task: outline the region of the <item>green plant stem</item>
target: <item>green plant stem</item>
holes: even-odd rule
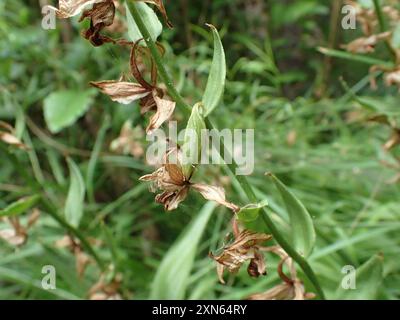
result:
[[[378,19],[380,27],[380,31],[383,32],[387,31],[386,30],[386,26],[385,22],[381,8],[379,1],[380,0],[373,0],[375,9]]]
[[[23,177],[29,186],[36,192],[41,190],[41,195],[40,202],[49,215],[51,216],[63,227],[71,234],[77,238],[78,238],[83,247],[94,259],[98,265],[101,270],[105,270],[105,264],[93,248],[80,231],[72,226],[58,213],[56,209],[47,198],[45,192],[40,184],[32,178],[25,168],[20,162],[18,158],[13,154],[12,154],[5,148],[0,144],[0,148],[7,157],[11,163],[15,166],[17,170]]]
[[[147,45],[157,66],[159,74],[166,86],[169,94],[183,110],[185,113],[189,112],[191,108],[184,100],[174,86],[172,81],[165,68],[161,57],[156,46],[152,40],[148,31],[133,2],[128,2],[128,5],[134,19],[140,31],[144,37]],[[277,242],[300,266],[313,285],[318,295],[321,299],[325,299],[324,294],[316,276],[306,260],[296,252],[280,233],[268,215],[268,211],[264,209],[264,213],[262,216],[264,222]],[[234,162],[231,164],[227,164],[228,168],[238,181],[250,202],[257,202],[257,198],[250,184],[245,176],[238,176],[234,174],[237,168],[237,164]],[[207,117],[205,122],[208,129],[214,129],[215,127]],[[223,149],[223,153],[227,153],[228,151],[222,142]]]
[[[373,0],[374,5],[376,14],[378,18],[380,28],[380,32],[384,33],[387,29],[387,26],[385,20],[381,7],[380,2],[379,0]],[[396,50],[393,48],[389,40],[387,40],[386,39],[385,44],[393,59],[396,60],[397,56]]]

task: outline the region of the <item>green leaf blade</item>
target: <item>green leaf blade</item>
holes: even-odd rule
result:
[[[163,27],[156,14],[146,3],[142,2],[135,2],[131,5],[134,5],[138,11],[150,34],[152,41],[156,41],[159,36],[161,35]],[[131,41],[135,42],[143,38],[144,38],[139,29],[131,13],[127,2],[125,2],[126,14],[127,23],[128,27],[128,34]]]
[[[287,209],[289,217],[292,234],[292,239],[293,245],[299,253],[307,257],[312,252],[316,239],[316,235],[312,219],[309,213],[303,204],[278,178],[271,174],[268,175],[274,183],[280,194]]]
[[[75,162],[71,159],[67,159],[68,164],[70,173],[70,184],[64,210],[66,219],[68,223],[74,227],[78,227],[80,222],[83,215],[84,202],[85,194],[85,184],[81,173],[78,167]]]
[[[208,24],[211,29],[213,35],[214,45],[214,51],[212,63],[205,91],[203,97],[202,101],[205,108],[205,116],[209,115],[213,111],[220,101],[222,97],[225,85],[226,77],[226,65],[225,54],[223,46],[220,37],[216,28],[212,25]]]
[[[177,300],[185,298],[188,280],[194,261],[197,248],[208,221],[216,206],[214,202],[208,202],[203,207],[198,215],[186,229],[182,233],[182,234],[165,255],[158,269],[155,277],[152,283],[151,288],[150,299],[175,299]]]
[[[10,217],[17,216],[24,213],[31,208],[39,201],[40,197],[39,195],[35,195],[27,197],[26,197],[19,199],[0,211],[0,217]]]
[[[63,129],[73,124],[87,111],[91,104],[94,91],[90,90],[82,91],[66,90],[64,91],[56,91],[47,96],[44,101],[44,117],[49,130],[53,133],[58,133]]]

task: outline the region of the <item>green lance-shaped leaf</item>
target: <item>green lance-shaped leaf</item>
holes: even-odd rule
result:
[[[186,129],[183,143],[182,148],[182,170],[185,177],[189,179],[193,171],[193,165],[198,163],[200,159],[201,155],[202,135],[202,130],[206,128],[203,115],[203,105],[200,103],[198,103],[193,106],[191,114],[188,121]]]
[[[347,274],[343,276],[340,287],[338,289],[338,298],[348,300],[376,300],[379,288],[383,279],[383,254],[376,254],[355,270],[355,274],[344,269],[343,269]],[[354,287],[347,288],[345,287],[354,281]]]
[[[259,217],[259,213],[262,208],[268,205],[268,202],[269,201],[265,200],[255,204],[249,204],[241,208],[237,215],[238,220],[239,220],[243,222],[250,222],[254,221]]]
[[[150,299],[184,299],[185,297],[188,281],[195,257],[197,248],[208,221],[212,213],[216,206],[214,202],[208,202],[203,206],[198,215],[184,231],[177,241],[173,245],[166,254],[157,270],[157,272],[151,286]]]
[[[93,95],[95,91],[91,90],[82,91],[72,90],[68,90],[64,91],[56,91],[47,96],[44,101],[44,117],[48,127],[52,133],[56,133],[62,130],[62,129],[71,125],[87,111],[91,104]]]
[[[83,211],[85,194],[85,186],[83,178],[79,169],[75,162],[71,159],[67,158],[70,174],[70,182],[69,189],[66,201],[64,210],[66,219],[69,224],[75,227],[78,227],[80,222],[83,215]]]
[[[290,223],[293,245],[299,253],[307,257],[311,252],[315,243],[316,235],[312,219],[308,211],[299,199],[275,176],[269,173],[268,175],[272,180],[277,188],[284,202],[288,212]]]
[[[0,217],[10,217],[19,215],[24,213],[31,208],[37,203],[41,196],[37,195],[32,195],[34,196],[25,197],[18,200],[14,202],[5,208],[0,210]]]
[[[137,9],[141,17],[149,32],[150,36],[153,41],[156,41],[162,32],[162,25],[158,18],[156,14],[146,3],[142,2],[133,2],[132,5],[136,6]],[[125,2],[126,14],[128,29],[128,34],[131,41],[135,42],[143,38],[144,38],[139,29],[129,9],[127,2]],[[145,45],[145,41],[142,41],[141,44]]]
[[[211,29],[213,35],[214,43],[214,51],[212,63],[206,87],[203,97],[202,101],[205,107],[205,116],[209,115],[218,104],[220,101],[223,94],[225,84],[226,74],[226,66],[225,55],[221,40],[218,33],[217,29],[213,25],[207,24]]]

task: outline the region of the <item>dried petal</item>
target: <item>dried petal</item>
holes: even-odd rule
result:
[[[6,229],[0,230],[0,239],[2,239],[14,246],[20,246],[26,242],[27,237],[25,233],[19,233],[14,229],[9,228],[11,229]]]
[[[148,134],[151,134],[153,130],[157,129],[166,121],[171,117],[174,111],[176,103],[172,101],[160,98],[157,95],[154,90],[153,95],[153,97],[157,108],[156,113],[150,118],[150,122],[146,130]]]
[[[4,142],[5,143],[23,150],[27,150],[29,149],[20,139],[15,136],[15,131],[13,127],[7,123],[2,121],[0,121],[0,128],[4,129],[6,131],[0,131],[0,140]]]
[[[138,84],[128,82],[118,81],[114,81],[109,81],[91,82],[91,85],[101,90],[101,92],[107,95],[114,101],[124,104],[128,104],[132,102],[142,98],[150,94],[149,91]]]
[[[266,271],[266,267],[263,254],[255,249],[254,256],[253,260],[252,258],[251,260],[247,270],[249,275],[252,277],[258,277],[261,275],[266,275],[267,273]]]
[[[265,292],[261,293],[253,294],[246,299],[251,300],[289,300],[293,299],[294,296],[293,287],[285,283],[284,283],[277,285]]]
[[[253,300],[298,300],[311,299],[316,296],[312,293],[306,293],[304,286],[300,279],[298,279],[295,267],[292,258],[288,256],[286,252],[279,246],[274,246],[270,247],[262,248],[266,251],[272,252],[280,256],[281,260],[278,266],[277,271],[280,277],[283,281],[282,283],[277,285],[264,293],[260,293],[251,295],[248,299]],[[283,271],[283,266],[285,263],[288,267],[290,272],[290,277],[286,276]]]
[[[77,15],[81,13],[86,6],[94,4],[104,2],[109,0],[59,0],[59,4],[58,9],[50,6],[52,8],[56,11],[57,17],[62,19],[72,17]]]
[[[271,236],[263,233],[258,233],[248,230],[243,230],[232,244],[225,246],[223,251],[219,256],[215,256],[210,252],[210,256],[218,263],[217,268],[218,275],[221,283],[224,283],[222,276],[224,267],[226,268],[232,273],[236,273],[245,261],[249,260],[253,260],[253,264],[250,268],[250,272],[255,275],[257,274],[265,274],[265,267],[262,254],[258,250],[258,245],[266,241],[271,239]],[[256,266],[256,272],[255,269],[255,264]]]
[[[385,83],[387,86],[396,85],[400,88],[400,69],[395,70],[390,72],[387,72],[384,77]]]
[[[100,31],[105,27],[113,24],[115,13],[115,8],[114,4],[112,0],[106,0],[106,1],[94,4],[93,8],[88,10],[84,11],[79,21],[81,21],[86,18],[90,18],[91,20],[89,29],[83,33],[84,38],[88,40],[95,46],[99,46],[107,42],[115,42],[111,38],[100,35]]]
[[[225,198],[225,192],[223,188],[222,187],[212,186],[204,184],[193,184],[192,187],[202,195],[206,200],[215,201],[220,204],[227,207],[228,208],[235,212],[239,211],[240,209],[239,207],[232,203],[226,201]]]
[[[390,32],[386,32],[377,35],[373,35],[368,37],[362,37],[355,40],[346,45],[342,46],[344,48],[348,51],[350,52],[357,53],[369,53],[374,52],[376,44],[381,40],[386,39],[392,34]]]
[[[166,191],[161,194],[157,195],[155,199],[157,203],[163,204],[166,211],[170,211],[175,210],[182,201],[184,201],[187,196],[189,190],[188,186],[186,186],[177,191]]]

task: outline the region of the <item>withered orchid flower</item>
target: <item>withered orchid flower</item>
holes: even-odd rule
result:
[[[157,202],[164,205],[165,210],[171,211],[177,208],[180,202],[186,199],[188,193],[191,188],[199,192],[206,200],[213,201],[225,206],[235,212],[239,211],[239,207],[225,200],[225,192],[223,188],[199,183],[194,183],[190,182],[191,176],[186,177],[183,173],[181,165],[182,161],[181,150],[177,147],[173,147],[168,150],[165,156],[164,164],[154,172],[150,174],[142,176],[139,180],[153,182],[152,190],[159,190],[163,191],[162,193],[157,195],[155,199]]]
[[[263,248],[267,251],[272,252],[280,256],[281,260],[278,266],[277,271],[280,277],[283,282],[279,284],[265,292],[261,293],[254,294],[248,297],[248,299],[253,300],[300,300],[311,299],[316,296],[312,293],[306,293],[304,286],[302,282],[297,276],[297,274],[293,260],[281,247],[277,246],[271,246],[273,247]],[[283,265],[286,264],[290,272],[290,276],[287,276],[283,271]]]
[[[216,256],[210,253],[210,257],[214,259],[217,263],[217,272],[220,282],[225,283],[223,276],[224,269],[228,269],[229,273],[237,273],[245,261],[251,260],[247,270],[249,275],[253,277],[257,277],[261,275],[266,275],[266,268],[263,255],[260,249],[260,245],[266,241],[270,240],[273,236],[262,233],[258,233],[248,230],[242,230],[233,243],[224,247],[222,253]]]
[[[92,86],[96,87],[111,98],[111,100],[124,104],[128,104],[139,99],[142,114],[146,113],[150,111],[155,111],[155,114],[150,118],[150,122],[146,130],[147,134],[151,134],[153,130],[157,129],[166,121],[171,117],[175,108],[175,102],[164,98],[164,91],[156,86],[157,78],[157,71],[152,62],[152,83],[149,83],[143,78],[138,66],[137,52],[141,52],[145,49],[137,46],[142,39],[134,44],[131,51],[130,64],[132,74],[138,83],[134,83],[120,80],[116,81],[110,80],[95,82],[91,82]]]
[[[110,38],[100,34],[100,31],[104,28],[113,24],[115,15],[115,6],[112,0],[107,0],[107,1],[95,3],[92,8],[93,9],[85,10],[79,20],[79,22],[83,21],[86,18],[90,18],[90,26],[88,30],[84,31],[82,35],[86,39],[90,41],[93,46],[100,46],[108,42],[116,42]]]

